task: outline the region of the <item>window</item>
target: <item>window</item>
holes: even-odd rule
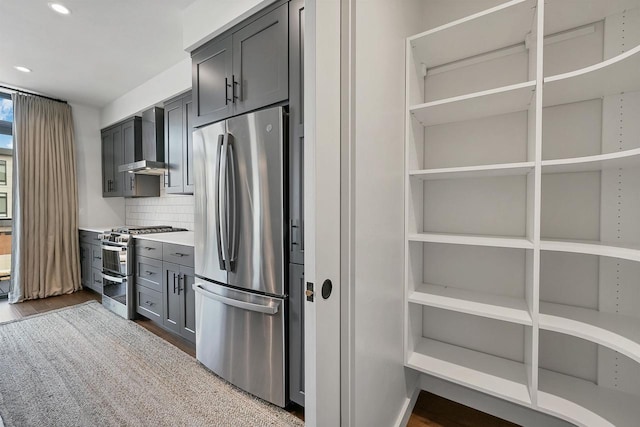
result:
[[[7,172],[7,164],[6,160],[0,160],[0,185],[5,185],[7,184],[7,180],[6,176]]]
[[[7,193],[0,193],[0,217],[7,217]]]
[[[2,93],[0,91],[0,148],[11,149],[13,148],[12,126],[13,120],[13,106],[11,98],[8,94]]]

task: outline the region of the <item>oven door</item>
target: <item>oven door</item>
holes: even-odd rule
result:
[[[128,276],[129,274],[130,263],[128,258],[130,253],[127,246],[121,246],[104,244],[101,246],[102,250],[102,267],[103,271],[117,275]]]
[[[103,273],[102,272],[103,284],[103,295],[102,302],[105,307],[114,312],[127,319],[133,319],[132,315],[134,306],[133,301],[132,282],[130,277],[121,277]]]

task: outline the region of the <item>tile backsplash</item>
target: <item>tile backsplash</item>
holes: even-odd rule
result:
[[[143,226],[164,225],[194,230],[194,195],[181,195],[167,194],[163,185],[161,188],[160,197],[128,198],[125,199],[125,221],[127,226]]]

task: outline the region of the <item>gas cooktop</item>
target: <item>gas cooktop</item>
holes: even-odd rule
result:
[[[187,231],[187,229],[181,228],[176,228],[169,226],[162,226],[126,226],[113,228],[110,232],[121,234],[139,235],[140,234],[149,234],[171,232]]]

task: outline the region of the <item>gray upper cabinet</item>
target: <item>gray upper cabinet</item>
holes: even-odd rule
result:
[[[284,4],[253,20],[239,27],[230,34],[214,40],[195,52],[192,57],[193,62],[194,128],[283,101],[288,100],[288,5]]]
[[[233,67],[232,58],[232,43],[231,36],[219,40],[215,40],[196,52],[192,57],[193,98],[194,102],[194,127],[215,122],[232,115],[233,111],[232,86]]]
[[[246,26],[233,34],[233,90],[235,109],[234,114],[240,114],[288,99],[288,14],[287,5],[283,5]]]
[[[102,165],[103,187],[103,197],[111,197],[136,196],[135,185],[135,176],[133,179],[131,174],[124,173],[117,170],[122,164],[132,162],[141,155],[142,140],[141,133],[141,119],[137,116],[102,131]]]
[[[193,194],[193,145],[192,136],[193,128],[192,124],[193,120],[192,114],[193,106],[191,94],[166,103],[164,112],[165,138],[165,161],[167,165],[167,173],[165,177],[165,185],[167,193]]]
[[[102,131],[102,165],[103,187],[103,197],[113,197],[122,196],[122,175],[118,171],[118,162],[123,160],[123,143],[121,126],[117,126]]]

